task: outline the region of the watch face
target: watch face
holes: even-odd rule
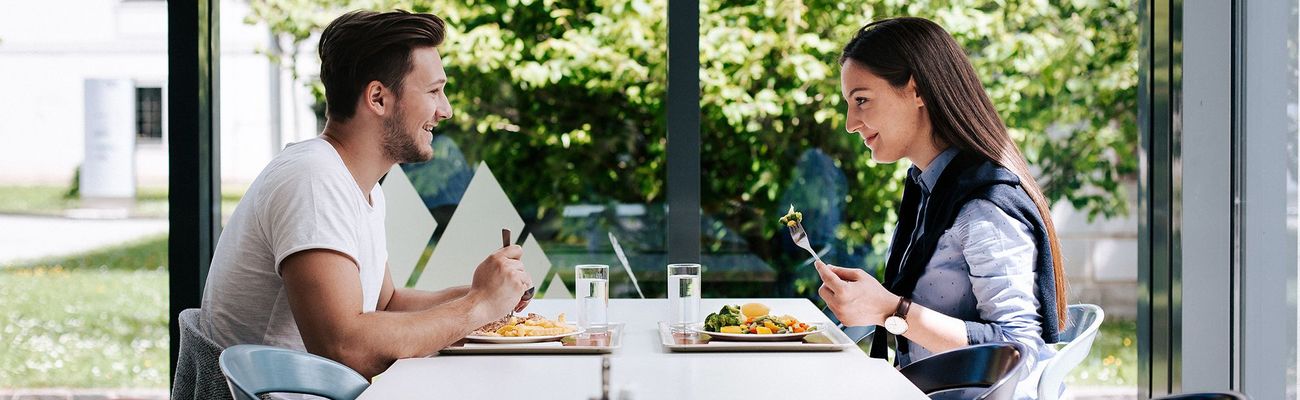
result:
[[[886,330],[895,335],[900,335],[907,331],[908,325],[903,318],[896,316],[889,316],[884,322]]]

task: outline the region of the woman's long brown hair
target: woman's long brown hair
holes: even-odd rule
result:
[[[875,21],[863,27],[845,47],[839,62],[852,60],[901,90],[912,78],[929,116],[936,144],[948,144],[966,151],[974,151],[1015,173],[1019,178],[1023,189],[1036,205],[1047,231],[1054,270],[1057,312],[1061,329],[1065,329],[1067,316],[1066,283],[1062,254],[1048,202],[1028,168],[1027,163],[1008,132],[962,49],[942,27],[924,18],[902,17]]]

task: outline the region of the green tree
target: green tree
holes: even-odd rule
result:
[[[864,23],[883,17],[907,15],[931,18],[950,31],[968,53],[998,111],[1036,170],[1050,200],[1065,200],[1095,216],[1124,215],[1127,211],[1121,182],[1136,173],[1137,16],[1131,0],[1022,1],[984,0],[887,0],[847,4],[831,0],[707,0],[701,3],[700,53],[703,210],[722,228],[740,234],[748,249],[766,259],[778,256],[776,218],[785,210],[778,197],[789,188],[795,162],[805,149],[817,148],[832,158],[849,181],[842,226],[834,233],[849,249],[871,244],[881,249],[894,222],[890,211],[899,197],[906,165],[875,165],[858,138],[844,133],[844,109],[839,90],[837,57],[842,46]],[[509,0],[443,1],[335,0],[307,5],[298,0],[252,0],[256,7],[284,10],[302,6],[314,12],[255,13],[250,22],[265,22],[274,33],[306,38],[347,8],[402,9],[432,12],[449,21],[449,40],[441,49],[448,67],[457,141],[468,157],[484,159],[494,166],[524,166],[528,168],[495,168],[516,203],[537,205],[535,219],[552,219],[565,204],[614,202],[653,203],[664,200],[666,121],[664,106],[667,72],[666,0]],[[719,250],[723,243],[715,238],[705,244]]]

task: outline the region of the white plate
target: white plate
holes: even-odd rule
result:
[[[821,327],[816,330],[812,330],[798,333],[770,334],[739,334],[715,332],[707,331],[703,329],[703,323],[695,323],[688,328],[692,331],[711,336],[714,340],[737,341],[754,341],[758,342],[781,341],[797,341],[801,340],[806,336],[820,331]]]
[[[856,347],[856,344],[841,331],[833,325],[817,323],[818,330],[804,337],[802,341],[770,341],[766,342],[748,341],[734,341],[718,340],[714,337],[696,333],[686,333],[670,328],[667,323],[659,322],[659,330],[662,347],[674,352],[765,352],[780,351],[813,352],[840,351]]]
[[[585,331],[581,328],[574,327],[575,331],[556,335],[538,336],[526,336],[516,337],[469,335],[466,339],[473,342],[505,344],[524,343],[532,343],[556,340],[569,336],[578,334]]]
[[[609,336],[606,340],[600,343],[586,343],[583,338],[589,335],[563,337],[558,341],[534,343],[473,343],[459,342],[439,351],[440,354],[451,355],[506,354],[604,354],[611,353],[621,347],[621,339],[625,324],[619,323],[611,323],[608,328]],[[601,335],[593,333],[591,337]]]

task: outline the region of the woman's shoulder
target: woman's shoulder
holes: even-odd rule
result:
[[[981,230],[1007,237],[1027,235],[1031,231],[1030,226],[1020,219],[1014,216],[1002,207],[990,200],[981,198],[975,198],[962,205],[954,222],[954,226],[969,232],[974,226]]]

